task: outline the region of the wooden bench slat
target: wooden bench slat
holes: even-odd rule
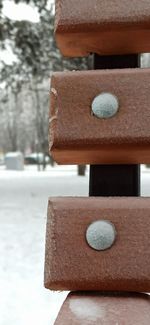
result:
[[[127,1],[121,0],[88,0],[84,1],[76,0],[56,0],[56,10],[55,31],[57,44],[64,56],[85,56],[91,53],[97,53],[101,55],[124,54],[150,52],[150,2],[147,0],[125,0]]]
[[[88,198],[51,198],[49,202],[48,211],[47,231],[46,242],[45,275],[45,287],[54,290],[91,290],[124,291],[150,292],[150,251],[149,247],[150,229],[150,198],[120,198]],[[91,248],[87,243],[85,235],[88,225],[97,220],[107,220],[113,223],[117,232],[117,237],[115,242],[112,247],[104,251],[97,251]]]
[[[58,163],[65,164],[126,164],[150,163],[150,69],[125,69],[121,70],[117,70],[105,70],[74,72],[55,73],[52,78],[51,87],[50,131],[50,148],[52,156]],[[119,101],[119,111],[114,117],[107,119],[99,119],[92,114],[91,104],[94,98],[102,92],[108,92],[116,95]]]
[[[150,319],[150,298],[147,294],[129,293],[125,294],[121,293],[117,294],[114,293],[110,294],[93,293],[79,292],[80,293],[74,292],[76,293],[70,293],[66,299],[61,309],[55,322],[55,325],[85,325],[89,324],[96,325],[100,324],[107,325],[127,324],[128,325],[149,325]]]

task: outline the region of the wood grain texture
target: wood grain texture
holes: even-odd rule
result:
[[[55,31],[57,44],[64,56],[70,56],[74,57],[79,56],[85,56],[91,53],[96,53],[101,55],[110,54],[108,55],[116,54],[120,54],[150,52],[150,0],[125,0],[127,1],[121,0],[88,0],[84,1],[76,0],[56,0],[56,8]]]
[[[150,298],[147,294],[129,293],[125,294],[121,293],[117,294],[114,293],[110,294],[90,293],[80,292],[78,293],[70,293],[64,303],[55,322],[55,325],[118,325],[149,325],[150,321]]]
[[[45,265],[45,287],[54,290],[92,290],[123,291],[150,292],[150,251],[149,247],[150,231],[150,198],[94,198],[51,198],[49,202],[48,211]],[[109,249],[105,251],[96,251],[88,245],[85,237],[87,226],[97,220],[107,220],[113,223],[117,232],[117,238],[113,246]]]
[[[65,164],[127,164],[150,163],[150,69],[124,69],[122,70],[105,70],[74,72],[55,73],[52,78],[51,89],[50,129],[50,150],[53,157],[58,163]],[[91,112],[91,105],[94,98],[102,92],[109,92],[117,96],[119,101],[119,111],[114,117],[107,119],[97,119]]]

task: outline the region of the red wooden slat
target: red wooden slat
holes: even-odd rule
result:
[[[56,0],[56,13],[55,28],[57,44],[64,56],[84,56],[90,53],[107,54],[111,55],[114,54],[120,54],[150,52],[150,2],[147,0],[104,0],[81,0]]]
[[[112,294],[92,293],[84,293],[73,293],[69,294],[65,302],[62,307],[56,320],[55,325],[89,325],[87,324],[97,325],[149,325],[150,321],[150,300],[149,296],[144,294],[130,293],[125,294],[121,293],[117,294],[113,293]]]
[[[150,69],[124,69],[122,70],[105,70],[74,72],[55,73],[52,78],[50,121],[50,149],[54,159],[59,163],[64,164],[125,164],[150,163],[150,73]],[[92,115],[92,111],[91,107],[93,99],[102,92],[108,92],[117,96],[119,103],[119,111],[114,117],[107,119],[99,119]]]
[[[51,198],[49,202],[47,228],[45,271],[45,287],[54,290],[91,290],[122,291],[127,291],[150,292],[150,251],[149,247],[150,229],[150,198],[94,198]],[[97,251],[91,248],[87,243],[85,234],[88,226],[96,220],[107,220],[113,223],[117,232],[116,240],[112,247],[104,251]]]

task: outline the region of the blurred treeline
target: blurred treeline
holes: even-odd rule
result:
[[[15,151],[19,150],[24,153],[28,152],[39,152],[48,153],[48,120],[49,100],[50,78],[52,71],[73,70],[82,70],[88,68],[89,62],[87,58],[67,59],[63,58],[56,46],[54,38],[54,6],[47,0],[26,0],[22,1],[18,0],[14,1],[16,4],[23,2],[34,5],[38,9],[39,15],[39,22],[35,23],[27,21],[15,21],[5,17],[2,10],[4,1],[0,0],[0,51],[11,47],[11,49],[16,58],[12,64],[8,64],[0,57],[0,152]]]

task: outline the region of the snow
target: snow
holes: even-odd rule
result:
[[[7,158],[11,158],[14,157],[12,158],[20,157],[21,156],[22,158],[22,153],[20,152],[9,152],[4,156]]]
[[[87,195],[88,181],[88,176],[84,177],[76,176],[78,169],[74,166],[49,168],[49,171],[42,172],[38,172],[34,166],[22,172],[12,171],[0,170],[0,204],[1,208],[0,217],[0,286],[1,290],[0,305],[0,325],[8,325],[12,324],[19,325],[52,325],[63,301],[67,293],[55,293],[45,289],[43,285],[45,238],[46,218],[48,197],[62,195]]]
[[[53,196],[69,195],[77,196],[88,195],[88,172],[85,177],[77,177],[77,170],[76,166],[57,166],[54,168],[49,167],[48,171],[42,172],[38,172],[35,166],[25,168],[25,171],[7,171],[0,167],[0,204],[1,208],[0,217],[0,286],[1,290],[0,303],[0,325],[8,325],[12,324],[19,325],[53,325],[53,324],[61,305],[65,298],[67,293],[54,293],[44,288],[43,283],[44,264],[45,234],[48,196]],[[148,196],[150,193],[150,172],[144,167],[142,167],[142,194]]]
[[[101,306],[96,302],[91,299],[92,298],[82,297],[82,299],[76,298],[70,300],[69,304],[69,308],[70,308],[72,312],[81,323],[82,324],[83,319],[85,325],[85,319],[87,320],[87,324],[92,324],[94,321],[94,324],[97,320],[97,324],[103,319],[106,313],[104,306],[99,307]]]

